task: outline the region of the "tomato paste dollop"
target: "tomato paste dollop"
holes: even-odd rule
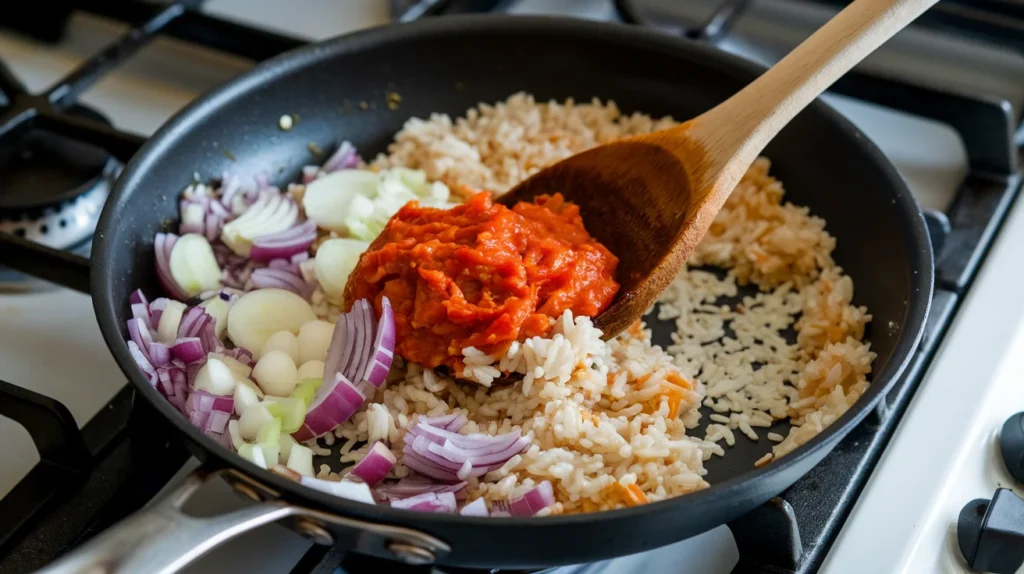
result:
[[[620,288],[614,277],[619,260],[585,230],[577,205],[565,201],[561,194],[539,196],[532,202],[520,202],[511,208],[493,202],[490,192],[478,192],[461,205],[448,209],[422,207],[414,200],[400,209],[361,257],[346,286],[345,300],[350,302],[365,298],[380,306],[381,295],[387,296],[394,308],[397,340],[396,353],[409,361],[432,368],[447,364],[459,374],[463,368],[462,349],[473,346],[487,353],[501,353],[514,341],[547,334],[552,328],[553,319],[568,309],[576,316],[600,314],[612,301]]]

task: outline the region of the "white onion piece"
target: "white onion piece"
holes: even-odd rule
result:
[[[295,388],[298,383],[297,369],[293,360],[284,351],[276,350],[271,350],[261,357],[253,369],[253,377],[262,390],[267,394],[286,398]]]
[[[221,239],[236,254],[246,257],[250,256],[253,240],[258,237],[269,235],[291,228],[298,220],[299,212],[298,205],[291,199],[284,196],[277,190],[263,190],[255,203],[248,208],[242,215],[228,223],[221,229]]]
[[[306,477],[314,477],[312,458],[313,454],[309,448],[299,444],[293,444],[291,448],[286,466],[291,469]]]
[[[314,267],[316,278],[328,299],[340,304],[347,283],[361,256],[369,247],[369,242],[348,238],[328,239],[318,247],[315,256]]]
[[[218,296],[215,296],[199,304],[199,306],[205,309],[206,313],[215,320],[215,334],[218,338],[222,338],[226,329],[227,316],[232,304]]]
[[[325,361],[331,341],[334,325],[326,321],[317,320],[303,324],[300,328],[297,339],[298,356],[296,358],[296,364],[304,364],[310,361]]]
[[[323,361],[314,360],[303,363],[298,369],[298,374],[299,382],[308,379],[322,379],[325,371],[325,364]]]
[[[303,198],[303,206],[307,217],[315,221],[320,228],[341,233],[346,231],[344,222],[354,197],[358,196],[371,197],[375,195],[380,182],[380,175],[368,170],[342,170],[325,175],[307,184]]]
[[[285,352],[292,360],[295,364],[299,364],[305,361],[300,360],[299,344],[299,340],[296,335],[289,331],[280,331],[271,335],[264,345],[261,351],[261,356],[271,351],[276,350]]]
[[[272,415],[266,407],[262,403],[257,403],[244,410],[239,419],[239,431],[241,436],[247,440],[256,440],[260,430],[264,425],[272,423],[274,419]]]
[[[238,420],[230,420],[228,423],[228,432],[231,439],[232,446],[233,446],[237,452],[245,442],[240,433],[239,428]]]
[[[290,456],[291,449],[297,444],[290,434],[282,434],[280,438],[279,462],[285,466]]]
[[[485,499],[481,497],[466,505],[459,511],[459,514],[465,516],[489,516],[489,514]]]
[[[232,395],[237,384],[237,380],[234,372],[223,362],[216,359],[212,359],[208,358],[205,364],[197,371],[193,385],[194,389],[203,390],[215,395],[219,395],[223,396]]]
[[[260,398],[252,386],[245,384],[237,384],[234,391],[234,409],[236,414],[241,416],[243,412],[253,405],[259,404]]]
[[[177,239],[170,254],[169,266],[172,277],[175,281],[188,296],[194,296],[204,291],[215,289],[221,287],[221,270],[217,263],[215,255],[209,242],[204,236],[197,234],[186,234]]]
[[[167,345],[173,345],[177,338],[179,325],[186,310],[186,305],[178,301],[170,300],[162,312],[157,329],[157,340]]]
[[[346,480],[334,481],[319,479],[308,476],[302,476],[301,483],[306,486],[335,496],[369,504],[376,504],[373,498],[370,488],[364,483]]]
[[[289,291],[281,289],[260,289],[242,295],[232,306],[228,314],[227,327],[228,336],[235,345],[247,349],[258,359],[258,355],[267,341],[274,333],[284,330],[297,333],[302,324],[316,319],[316,315],[308,302],[301,297]]]

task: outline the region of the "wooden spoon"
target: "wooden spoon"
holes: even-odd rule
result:
[[[792,118],[845,73],[938,0],[855,0],[764,74],[723,103],[675,128],[620,140],[584,151],[542,170],[503,195],[499,201],[510,206],[519,201],[530,201],[539,194],[559,192],[579,206],[586,229],[621,259],[617,273],[622,288],[613,303],[594,320],[608,338],[618,334],[640,318],[676,276],[743,175],[765,146]]]

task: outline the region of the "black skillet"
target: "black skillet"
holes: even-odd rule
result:
[[[103,563],[108,571],[171,572],[222,541],[260,524],[288,517],[288,524],[316,541],[367,554],[408,562],[480,567],[529,567],[588,562],[649,549],[696,535],[738,517],[783,491],[823,458],[866,415],[900,374],[918,344],[929,308],[933,279],[932,252],[920,209],[892,165],[862,133],[821,101],[808,106],[765,150],[791,201],[825,218],[838,243],[834,258],[856,282],[855,304],[866,305],[874,316],[867,333],[875,359],[871,388],[848,412],[805,446],[762,468],[752,466],[770,447],[740,438],[725,458],[708,462],[710,488],[686,496],[617,511],[541,518],[478,518],[411,512],[353,502],[308,489],[244,461],[199,432],[150,385],[136,367],[125,344],[129,292],[138,287],[157,293],[151,242],[177,215],[177,196],[197,172],[204,181],[228,171],[246,173],[269,172],[278,185],[297,180],[301,166],[322,161],[310,149],[332,150],[343,138],[354,142],[366,158],[382,151],[406,119],[443,111],[456,117],[480,102],[497,102],[522,89],[541,98],[612,99],[624,110],[689,119],[727,98],[762,72],[763,68],[703,45],[636,28],[577,20],[489,15],[482,17],[453,16],[361,32],[293,51],[264,63],[188,106],[148,141],[123,171],[103,212],[92,253],[91,289],[101,330],[118,363],[137,388],[137,394],[178,429],[204,468],[168,499],[110,529],[54,568]],[[203,519],[184,518],[175,508],[211,472],[229,479],[242,493],[265,501],[238,513]],[[286,112],[302,118],[289,132],[280,131],[277,119]],[[395,111],[385,105],[385,92],[399,93],[402,102]],[[668,340],[656,325],[657,343]]]

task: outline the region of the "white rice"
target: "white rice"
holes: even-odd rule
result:
[[[400,454],[404,432],[420,416],[459,412],[471,418],[462,432],[502,433],[518,427],[532,441],[526,450],[479,480],[470,478],[469,498],[506,499],[548,479],[554,484],[557,502],[550,513],[591,511],[636,504],[627,492],[642,491],[642,503],[706,488],[704,461],[740,440],[760,441],[758,429],[788,418],[793,426],[786,436],[766,432],[765,454],[756,465],[770,464],[812,438],[834,421],[867,389],[873,354],[862,340],[868,310],[852,306],[853,283],[830,258],[836,242],[825,230],[825,222],[803,208],[783,203],[783,185],[769,175],[769,161],[761,158],[748,170],[689,263],[660,298],[656,318],[676,323],[671,344],[664,349],[651,345],[650,332],[641,323],[606,344],[588,318],[566,314],[554,320],[550,336],[516,343],[496,357],[471,347],[464,349],[464,378],[478,384],[457,381],[398,359],[388,381],[369,406],[335,431],[348,448],[364,441],[386,440]],[[481,105],[455,121],[443,114],[409,121],[374,166],[422,169],[454,190],[488,189],[500,193],[546,165],[600,143],[676,125],[670,117],[656,120],[638,113],[624,117],[613,103],[536,102],[530,95],[517,94],[496,105]],[[715,304],[719,297],[734,297],[748,283],[760,290],[733,307]],[[713,412],[704,437],[692,436],[702,403]],[[367,445],[344,452],[342,462],[360,460]],[[521,382],[496,384],[508,372],[522,375]],[[787,328],[797,332],[795,345],[784,339]],[[712,266],[727,270],[721,275],[696,266]],[[399,464],[393,473],[399,478],[410,472]]]

